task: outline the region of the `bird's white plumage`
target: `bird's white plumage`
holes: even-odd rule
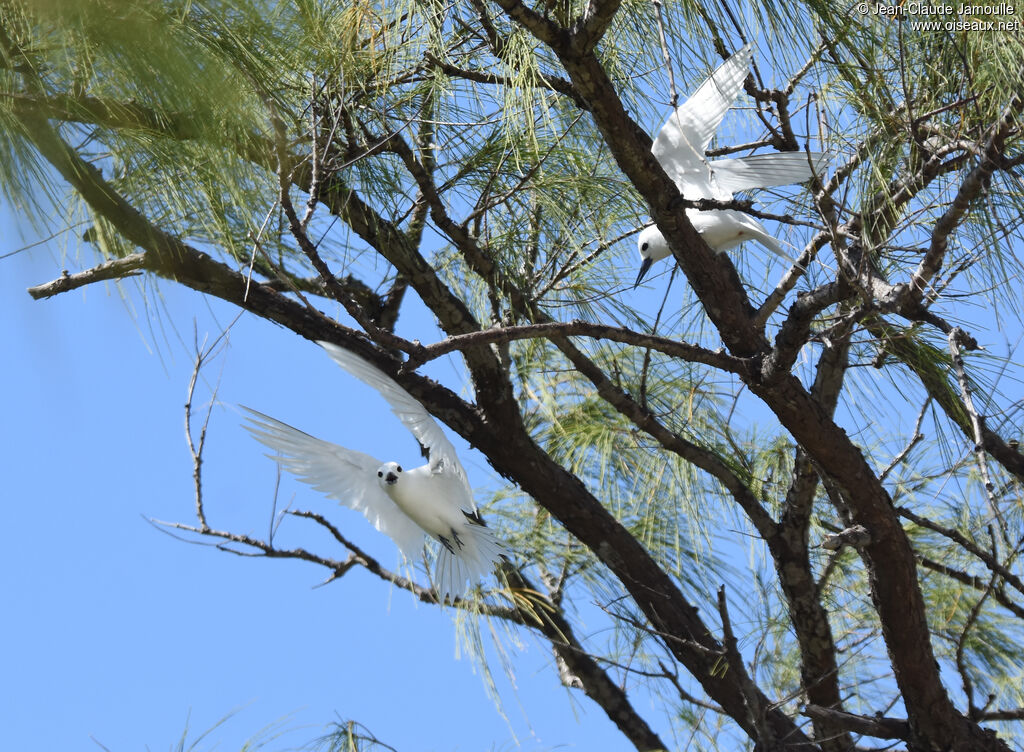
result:
[[[673,112],[659,132],[652,146],[652,152],[668,175],[676,184],[683,196],[689,198],[714,198],[710,172],[705,159],[705,152],[726,113],[731,107],[747,75],[753,47],[747,45],[727,60],[681,105]]]
[[[321,440],[250,408],[242,407],[251,414],[246,428],[254,438],[275,451],[277,455],[270,455],[280,466],[320,492],[346,506],[362,513],[375,528],[392,539],[407,559],[417,556],[423,544],[424,531],[395,504],[378,484],[376,474],[382,462],[369,455]]]
[[[318,439],[256,411],[245,408],[251,414],[246,428],[254,437],[277,453],[271,457],[287,470],[326,495],[362,513],[379,530],[393,539],[405,557],[413,559],[422,548],[425,533],[441,543],[436,559],[434,581],[441,599],[464,596],[468,586],[490,573],[508,549],[479,519],[467,477],[450,441],[424,407],[392,379],[360,357],[331,343],[319,342],[337,364],[382,394],[394,413],[428,451],[431,459],[427,465],[404,471],[397,462],[381,462],[372,456]]]
[[[464,487],[466,498],[472,512],[476,509],[468,479],[453,446],[437,423],[421,404],[392,379],[360,357],[329,342],[317,342],[339,366],[380,393],[391,407],[392,411],[428,451],[430,469],[436,473],[448,473],[460,479]]]
[[[738,95],[749,70],[753,47],[748,44],[728,59],[681,105],[672,113],[654,140],[652,152],[685,199],[695,200],[704,198],[728,201],[738,191],[804,182],[823,166],[826,156],[819,153],[787,152],[708,161],[705,152],[719,126]],[[780,256],[788,258],[779,243],[756,218],[735,210],[687,210],[687,216],[708,245],[715,251],[725,251],[746,240],[756,240]],[[657,226],[650,226],[641,232],[637,243],[643,264],[635,284],[639,284],[652,262],[671,255],[668,245]]]
[[[772,187],[804,182],[810,179],[813,173],[820,174],[825,170],[828,158],[827,154],[796,151],[747,156],[742,158],[715,160],[710,163],[713,180],[717,191],[731,199],[735,192],[759,188]]]

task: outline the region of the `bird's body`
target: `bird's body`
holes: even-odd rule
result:
[[[450,476],[432,473],[428,464],[404,472],[399,477],[401,482],[385,483],[384,491],[398,507],[423,530],[437,538],[444,535],[453,535],[467,523],[466,513],[474,510],[472,499],[466,498],[462,484]]]
[[[366,454],[323,441],[251,409],[250,425],[245,426],[255,438],[278,453],[272,457],[285,469],[323,493],[364,514],[377,529],[391,537],[406,558],[413,559],[422,548],[425,534],[440,542],[433,579],[441,600],[464,596],[468,585],[489,574],[508,549],[479,518],[467,478],[452,445],[426,410],[393,380],[358,356],[327,342],[320,343],[335,361],[346,370],[380,392],[395,413],[430,453],[429,463],[406,471],[396,462],[382,462]]]
[[[737,191],[803,182],[813,177],[812,164],[816,168],[826,157],[820,153],[786,152],[708,161],[705,152],[726,113],[738,95],[749,69],[753,49],[747,45],[727,60],[669,117],[652,145],[652,152],[684,198],[689,200],[710,199],[729,201]],[[780,244],[756,218],[736,210],[691,210],[685,212],[695,229],[713,251],[723,252],[747,240],[755,240],[781,256],[787,257]],[[653,262],[670,255],[668,244],[657,226],[649,226],[638,237],[641,268],[634,287],[639,284]]]
[[[776,239],[770,235],[756,219],[742,212],[733,210],[688,211],[688,216],[694,228],[711,248],[717,252],[726,251],[747,240],[756,240],[780,255],[786,255]],[[649,258],[652,263],[671,255],[671,251],[660,230],[655,225],[643,229],[638,239],[638,246],[641,250],[642,262]]]

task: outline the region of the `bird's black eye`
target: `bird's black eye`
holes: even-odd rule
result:
[[[400,473],[402,472],[402,469],[400,465],[399,464],[396,468],[397,472]]]
[[[378,477],[383,477],[383,473],[382,471],[378,471]]]
[[[644,242],[641,246],[641,250],[645,251],[648,249],[649,245],[649,243],[648,242]]]

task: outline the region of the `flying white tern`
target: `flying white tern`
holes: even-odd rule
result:
[[[819,153],[783,152],[707,162],[705,152],[726,113],[738,95],[749,70],[752,53],[752,45],[746,45],[723,63],[669,118],[653,143],[652,152],[685,199],[694,200],[705,198],[729,201],[737,191],[803,182],[812,177],[811,163],[816,166],[828,156]],[[687,216],[704,241],[716,252],[725,251],[746,240],[756,240],[779,255],[788,258],[779,244],[754,217],[736,210],[688,210]],[[637,287],[654,262],[672,254],[658,226],[649,226],[637,237],[641,266],[633,288]]]
[[[433,581],[441,600],[464,596],[469,586],[491,573],[499,558],[507,553],[507,548],[485,525],[478,515],[467,477],[451,443],[424,407],[395,381],[357,355],[327,342],[318,342],[339,366],[379,392],[390,405],[394,413],[429,453],[429,464],[406,470],[395,461],[382,462],[369,455],[323,441],[247,407],[250,425],[244,426],[255,438],[278,453],[271,456],[279,465],[324,494],[363,514],[375,528],[389,536],[407,559],[412,560],[422,551],[425,533],[440,542]]]

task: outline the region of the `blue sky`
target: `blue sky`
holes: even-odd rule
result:
[[[487,695],[482,677],[465,654],[458,661],[451,613],[419,605],[358,570],[320,589],[323,573],[306,563],[242,558],[172,539],[146,520],[193,521],[191,463],[184,437],[183,406],[192,369],[192,328],[213,338],[235,311],[169,284],[149,292],[150,310],[135,285],[98,285],[45,301],[33,301],[24,289],[80,265],[60,259],[64,241],[56,240],[0,260],[0,336],[6,351],[0,378],[7,400],[2,441],[5,535],[0,568],[7,617],[0,624],[5,656],[0,705],[9,749],[62,750],[109,750],[171,749],[188,725],[191,739],[236,709],[238,713],[201,743],[198,749],[233,749],[271,723],[287,732],[266,749],[288,749],[317,738],[334,719],[356,719],[397,750],[510,750],[518,739],[524,749],[626,750],[631,747],[589,699],[560,687],[546,649],[528,637],[520,648],[502,643],[517,656],[514,688],[495,664],[505,719]],[[230,347],[206,369],[195,402],[203,406],[219,376],[219,401],[248,404],[321,437],[415,465],[417,447],[380,398],[336,367],[318,348],[271,324],[246,315],[231,330]],[[267,528],[275,478],[274,465],[239,426],[240,416],[228,406],[215,408],[205,458],[207,511],[212,525],[260,534]],[[396,562],[395,548],[360,517],[296,483],[282,481],[281,500],[326,513],[386,563]],[[0,256],[34,240],[6,209],[0,219]],[[475,482],[482,483],[487,471],[482,457],[457,444]],[[289,521],[281,532],[310,547],[321,539]]]

